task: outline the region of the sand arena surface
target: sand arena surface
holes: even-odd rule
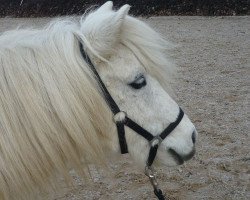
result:
[[[176,94],[175,98],[195,124],[199,133],[199,138],[197,144],[197,154],[192,160],[179,167],[173,168],[162,168],[158,169],[159,182],[163,191],[171,200],[178,199],[183,200],[190,199],[250,199],[250,164],[249,115],[250,60],[250,16],[242,17],[152,17],[144,20],[166,37],[178,45],[173,52],[173,56],[180,69],[180,76],[174,88]],[[142,172],[138,171],[131,158],[127,155],[112,161],[110,165],[110,172],[106,172],[96,166],[90,166],[91,175],[93,179],[93,183],[84,183],[75,176],[75,188],[65,188],[56,194],[44,195],[44,199],[64,200],[97,199],[105,200],[114,199],[131,199],[135,200],[148,199],[155,199],[151,186]],[[22,25],[27,26],[41,26],[48,22],[50,18],[24,19],[0,18],[0,32]]]

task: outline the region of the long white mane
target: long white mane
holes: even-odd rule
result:
[[[4,33],[0,36],[0,199],[26,198],[30,192],[39,187],[44,187],[44,183],[48,183],[52,175],[57,172],[64,175],[66,181],[68,177],[68,171],[73,168],[81,174],[84,165],[91,163],[99,163],[104,161],[106,148],[112,146],[109,142],[111,137],[115,136],[115,125],[113,124],[111,112],[104,99],[93,74],[81,56],[79,49],[79,42],[83,43],[87,51],[104,62],[106,62],[98,52],[103,51],[113,51],[107,47],[93,46],[85,34],[91,26],[96,25],[86,23],[85,16],[78,22],[72,19],[63,19],[55,21],[42,29],[26,29],[9,31]],[[165,56],[164,52],[169,45],[155,32],[142,22],[131,17],[127,16],[120,37],[121,43],[131,49],[147,70],[163,84],[167,87],[173,76],[173,65],[169,63]]]

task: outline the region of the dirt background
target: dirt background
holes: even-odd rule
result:
[[[170,200],[178,199],[182,200],[195,199],[250,199],[250,170],[249,111],[250,63],[250,15],[242,17],[155,17],[143,19],[167,38],[178,45],[174,51],[174,58],[180,69],[180,76],[178,82],[174,87],[176,94],[176,99],[195,124],[199,133],[199,138],[197,144],[197,154],[192,160],[177,168],[157,168],[160,185],[163,191]],[[138,171],[131,158],[127,155],[117,159],[112,159],[109,172],[104,171],[96,166],[89,166],[93,182],[84,183],[72,174],[75,180],[75,188],[66,187],[60,192],[45,196],[44,199],[64,200],[97,199],[105,200],[114,199],[133,199],[137,200],[148,199],[155,199],[151,186],[142,172]],[[0,18],[0,32],[22,25],[29,26],[42,26],[51,19],[48,18],[24,19]]]

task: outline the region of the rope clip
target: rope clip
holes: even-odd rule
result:
[[[149,177],[150,182],[154,189],[155,190],[159,191],[157,190],[159,190],[158,185],[158,183],[156,179],[156,175],[157,175],[154,169],[152,169],[154,168],[150,166],[146,166],[145,169],[145,175]]]

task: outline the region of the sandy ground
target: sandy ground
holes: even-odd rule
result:
[[[245,199],[250,199],[250,161],[249,120],[250,54],[250,16],[243,17],[156,17],[143,19],[169,39],[179,45],[174,51],[174,57],[180,68],[180,77],[175,87],[176,99],[190,117],[195,124],[199,133],[199,139],[197,145],[197,154],[191,161],[177,168],[162,168],[158,169],[159,182],[165,194],[171,199]],[[146,199],[155,199],[150,185],[147,178],[137,169],[128,154],[111,163],[109,174],[96,166],[89,166],[94,182],[86,184],[76,177],[75,188],[66,188],[61,192],[43,198],[48,199],[64,200],[97,199],[105,200],[114,199],[133,199],[137,200]],[[0,23],[0,32],[21,25],[41,26],[51,19],[46,18],[32,19],[21,19],[1,18]]]

